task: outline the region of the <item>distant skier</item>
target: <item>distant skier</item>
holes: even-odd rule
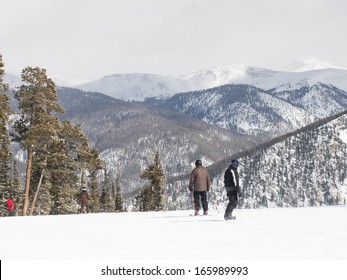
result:
[[[207,169],[202,166],[202,161],[199,159],[195,161],[195,166],[196,166],[191,173],[190,177],[189,186],[189,190],[194,192],[193,193],[194,205],[195,215],[199,215],[200,205],[200,197],[201,199],[202,207],[204,212],[202,213],[207,216],[208,212],[207,191],[211,190],[210,189],[210,177],[208,172]]]
[[[89,202],[90,198],[87,192],[87,191],[86,187],[83,187],[81,193],[80,197],[81,199],[81,206],[80,213],[85,213],[85,209],[86,210],[88,214],[89,212]]]
[[[7,199],[7,204],[8,216],[15,216],[15,204],[13,198],[13,194],[10,194],[8,200]]]
[[[225,172],[224,177],[224,182],[229,202],[226,209],[224,217],[226,221],[227,220],[235,219],[237,217],[233,216],[232,217],[233,210],[237,207],[238,201],[238,197],[242,197],[241,190],[239,184],[239,175],[237,169],[239,162],[236,158],[231,161],[231,164]]]

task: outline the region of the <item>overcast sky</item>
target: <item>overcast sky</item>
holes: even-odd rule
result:
[[[347,65],[347,0],[341,0],[0,0],[0,53],[2,53],[6,72],[18,75],[25,66],[37,66],[47,69],[48,75],[57,75],[68,78],[96,79],[109,74],[126,73],[148,73],[168,75],[186,74],[213,66],[230,65],[235,63],[277,70],[297,60],[312,58]]]

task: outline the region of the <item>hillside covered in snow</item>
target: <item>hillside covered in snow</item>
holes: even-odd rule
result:
[[[143,101],[147,98],[157,97],[158,98],[167,98],[172,96],[177,93],[187,92],[207,89],[217,87],[228,84],[247,84],[264,90],[279,89],[295,89],[319,83],[333,85],[341,90],[347,91],[347,69],[335,65],[312,63],[307,62],[297,67],[292,67],[287,71],[278,71],[236,64],[228,66],[213,67],[197,71],[193,73],[181,75],[176,77],[152,74],[132,73],[134,74],[116,74],[107,76],[95,81],[73,86],[86,91],[100,92],[118,99],[129,100]]]
[[[281,135],[288,131],[292,131],[316,121],[317,117],[304,109],[273,94],[252,86],[239,84],[236,85],[232,84],[204,90],[177,94],[170,98],[160,101],[156,101],[156,106],[165,108],[170,110],[188,115],[203,120],[208,123],[213,124],[231,131],[235,131],[242,134],[255,136],[261,139],[270,139],[275,136]]]
[[[217,210],[223,200],[224,185],[223,180],[224,173],[232,158],[238,158],[240,162],[239,173],[243,195],[240,201],[240,207],[245,208],[282,207],[297,207],[331,205],[345,205],[347,200],[347,111],[337,115],[317,122],[289,134],[275,138],[270,141],[244,151],[232,155],[210,166],[209,170],[213,180],[213,190],[210,195],[210,203]],[[189,179],[189,174],[168,181],[169,209],[184,209],[190,205],[187,196],[187,183]]]

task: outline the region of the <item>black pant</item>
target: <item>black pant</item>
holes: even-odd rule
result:
[[[8,216],[15,216],[15,210],[8,210]]]
[[[228,190],[227,195],[229,199],[229,203],[228,204],[225,212],[225,216],[231,216],[233,211],[237,206],[238,200],[238,196],[236,191],[229,191]]]
[[[194,191],[194,207],[196,211],[199,211],[200,209],[200,198],[201,196],[201,200],[202,206],[204,211],[208,211],[207,194],[207,192],[205,191]]]

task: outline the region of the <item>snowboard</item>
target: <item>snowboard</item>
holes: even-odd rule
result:
[[[236,218],[236,216],[232,216],[230,217],[225,217],[225,220],[228,220],[226,221],[231,220],[235,220]]]

